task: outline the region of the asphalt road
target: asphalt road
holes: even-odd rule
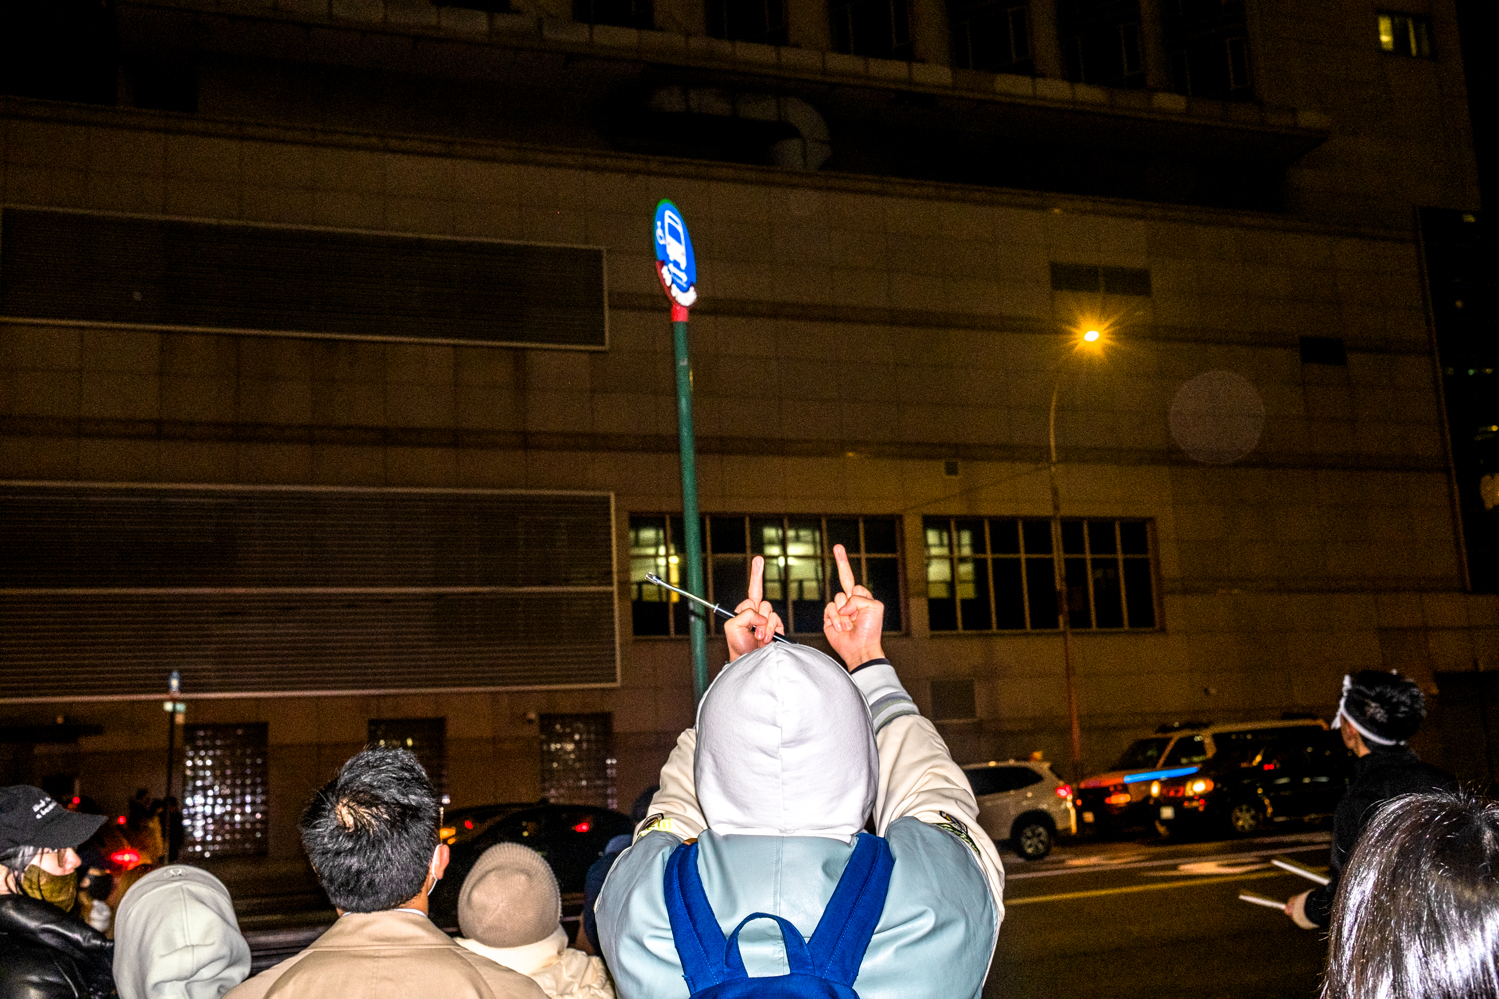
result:
[[[1006,853],[1006,912],[984,999],[1182,997],[1197,999],[1294,999],[1315,995],[1326,949],[1321,933],[1298,930],[1284,914],[1237,900],[1243,890],[1283,900],[1312,886],[1311,882],[1273,867],[1269,858],[1281,854],[1317,870],[1327,867],[1329,834],[1323,830],[1223,842],[1176,843],[1148,840],[1108,843],[1086,841],[1058,846],[1045,861],[1032,864]]]

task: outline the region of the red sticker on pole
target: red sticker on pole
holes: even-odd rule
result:
[[[688,318],[688,309],[697,301],[695,258],[689,234],[679,209],[670,200],[663,200],[655,207],[654,238],[658,276],[672,304],[672,320],[685,322]]]

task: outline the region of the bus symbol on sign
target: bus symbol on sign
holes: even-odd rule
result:
[[[667,294],[675,304],[685,309],[693,304],[697,299],[695,259],[690,238],[679,209],[668,199],[657,204],[654,231],[658,275]]]

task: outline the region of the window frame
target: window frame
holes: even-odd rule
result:
[[[1025,524],[1046,524],[1050,538],[1050,518],[1014,516],[951,516],[922,517],[924,575],[928,584],[928,633],[933,636],[966,634],[1011,635],[1061,632],[1060,617],[1052,627],[1036,627],[1032,621],[1033,602],[1030,563],[1045,563],[1054,592],[1056,555],[1049,544],[1046,552],[1027,552],[1025,541]],[[1155,522],[1153,518],[1133,517],[1062,517],[1064,540],[1069,525],[1081,525],[1083,550],[1069,553],[1063,540],[1063,562],[1084,561],[1088,624],[1070,623],[1070,630],[1094,633],[1138,634],[1164,631]],[[999,627],[1000,611],[995,583],[994,562],[1011,560],[1019,562],[1020,604],[1025,627]],[[988,606],[987,627],[964,627],[959,561],[973,561],[976,570],[982,563]],[[1095,561],[1112,561],[1117,567],[1122,626],[1099,626]],[[1142,561],[1147,562],[1151,587],[1152,624],[1132,626],[1125,564]],[[1146,553],[1124,553],[1122,528],[1126,524],[1143,524],[1146,534]],[[982,553],[973,547],[965,553],[959,537],[958,522],[981,522],[984,532]],[[1114,553],[1092,553],[1092,524],[1113,524]],[[995,552],[992,527],[996,523],[1014,526],[1018,544],[1015,552]],[[931,627],[931,601],[951,601],[954,607],[954,628]],[[933,563],[947,561],[947,581],[953,591],[948,597],[930,597]],[[930,532],[946,528],[948,540],[945,555],[934,555]],[[1069,597],[1083,586],[1075,583],[1070,566],[1067,570]],[[1069,607],[1069,613],[1075,618],[1078,609]]]
[[[909,633],[904,522],[899,514],[773,514],[705,513],[701,516],[706,599],[732,610],[715,591],[714,560],[741,561],[747,578],[748,563],[757,553],[750,533],[757,522],[779,521],[784,548],[790,545],[785,540],[795,522],[818,521],[819,551],[815,556],[784,555],[775,557],[817,559],[821,564],[820,584],[827,595],[837,590],[836,572],[828,521],[858,521],[861,551],[848,553],[858,582],[868,586],[869,562],[882,560],[894,563],[897,586],[897,628],[888,627],[891,616],[887,605],[885,635],[904,635]],[[668,633],[640,633],[635,630],[635,605],[657,601],[641,601],[636,595],[645,588],[659,589],[636,577],[637,560],[658,559],[655,571],[670,583],[685,588],[686,571],[680,560],[685,558],[673,532],[682,524],[682,514],[633,512],[628,517],[627,532],[632,638],[642,640],[676,640],[688,637],[686,612],[668,609]],[[745,527],[745,551],[718,553],[712,548],[713,520],[739,520]],[[664,555],[637,555],[636,534],[646,520],[655,521],[664,527]],[[789,574],[781,580],[783,594],[774,602],[785,623],[787,635],[821,636],[820,619],[816,630],[796,630]],[[890,522],[895,536],[895,552],[869,552],[866,524],[869,520]],[[709,614],[708,635],[722,635],[721,621]],[[683,598],[668,592],[664,602],[671,609],[681,605]],[[674,577],[658,567],[662,558],[679,574]]]
[[[1433,18],[1429,15],[1396,10],[1380,9],[1375,11],[1376,32],[1380,43],[1380,51],[1385,54],[1407,58],[1435,61],[1437,56]],[[1409,47],[1401,47],[1395,43],[1403,36]],[[1398,31],[1398,21],[1404,21],[1404,33]],[[1387,36],[1390,40],[1390,46],[1386,48],[1385,41]],[[1419,51],[1424,40],[1426,51]],[[1384,34],[1388,20],[1389,35]],[[1418,32],[1418,27],[1425,29]]]

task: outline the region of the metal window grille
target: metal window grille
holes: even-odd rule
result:
[[[602,248],[549,245],[5,207],[0,222],[0,317],[61,323],[339,338],[592,349],[608,346],[604,254]]]
[[[616,765],[612,742],[612,715],[608,713],[585,714],[548,714],[540,716],[540,762],[542,794],[550,803],[603,806],[612,809],[617,806]]]
[[[764,598],[776,606],[789,633],[821,634],[823,608],[838,587],[833,545],[845,545],[857,580],[885,604],[884,628],[888,632],[903,631],[901,536],[899,517],[755,516],[714,514],[703,517],[704,563],[708,599],[731,611],[747,594],[749,559],[758,554],[766,558]],[[635,636],[687,634],[687,604],[678,596],[645,581],[648,571],[677,586],[685,586],[686,568],[681,551],[682,519],[667,515],[638,515],[630,517],[632,614]],[[710,630],[721,627],[717,620],[709,621]]]
[[[1049,630],[1059,628],[1051,521],[1037,518],[961,518],[929,517],[924,519],[929,626],[932,631],[1000,631]],[[1063,519],[1062,536],[1070,628],[1079,630],[1152,629],[1158,627],[1150,525],[1148,521]]]
[[[204,858],[266,854],[269,843],[267,775],[267,723],[244,724],[205,724],[184,726],[185,755],[183,788],[184,858]]]
[[[422,765],[439,794],[446,792],[446,718],[390,718],[370,719],[368,723],[368,744],[374,747],[407,749],[411,751]]]
[[[465,490],[131,486],[0,483],[0,634],[0,700],[155,697],[170,670],[181,671],[185,694],[357,691],[604,685],[618,683],[612,498],[606,494]]]

